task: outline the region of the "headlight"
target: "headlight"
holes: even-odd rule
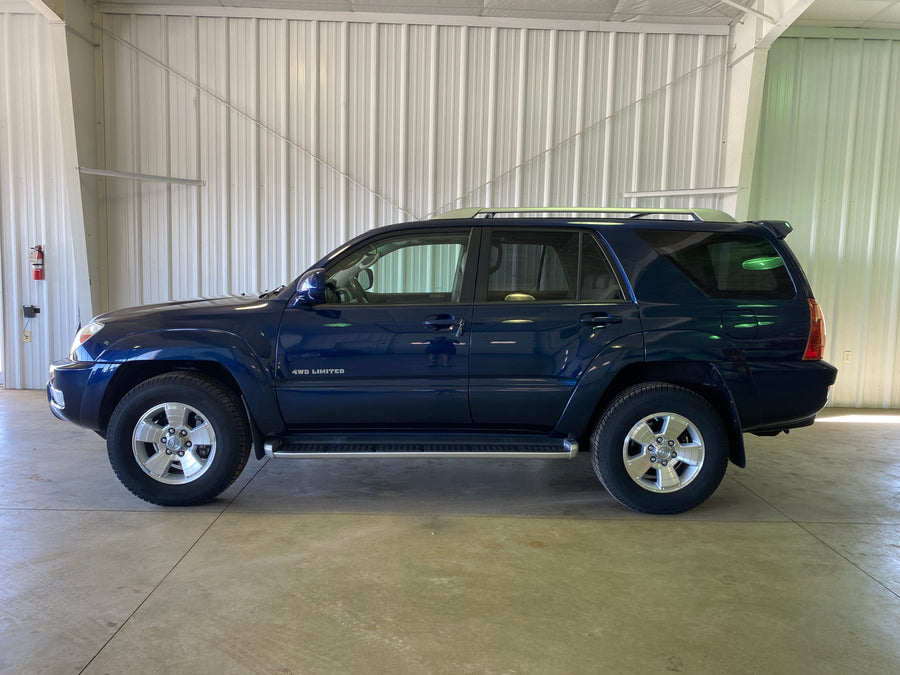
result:
[[[92,322],[81,328],[77,333],[73,341],[70,351],[70,360],[78,360],[76,357],[76,352],[79,347],[103,328],[104,324],[99,322]]]

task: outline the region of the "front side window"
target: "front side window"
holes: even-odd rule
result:
[[[646,242],[687,277],[694,285],[710,297],[723,298],[771,299],[790,299],[796,296],[795,287],[781,257],[770,242],[757,236],[706,232],[661,230],[646,230],[637,232],[638,236]]]
[[[469,230],[438,233],[413,233],[381,238],[357,248],[327,268],[326,302],[333,304],[407,304],[452,303],[459,302],[469,238]]]
[[[587,301],[600,302],[620,300],[624,297],[617,280],[600,246],[590,233],[575,231],[524,230],[512,231],[496,230],[491,233],[488,251],[486,300],[490,302],[570,302]]]

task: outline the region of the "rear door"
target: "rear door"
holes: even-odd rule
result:
[[[595,357],[621,336],[641,331],[637,306],[623,294],[622,285],[601,242],[591,230],[528,227],[516,228],[495,227],[484,229],[471,339],[470,398],[473,421],[476,425],[546,430],[554,427],[582,375],[594,364]]]

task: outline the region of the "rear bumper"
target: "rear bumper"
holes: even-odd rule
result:
[[[799,420],[786,424],[782,424],[769,427],[761,427],[755,428],[750,432],[758,436],[774,436],[783,432],[787,433],[791,429],[799,428],[813,425],[816,416],[812,416],[803,420]]]
[[[837,368],[823,361],[800,361],[750,365],[751,379],[735,384],[732,391],[744,433],[770,432],[811,425],[816,415],[827,404],[830,387],[835,383]]]

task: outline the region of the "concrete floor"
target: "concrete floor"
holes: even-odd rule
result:
[[[109,467],[101,438],[51,417],[42,391],[0,391],[0,673],[51,673],[881,673],[900,672],[900,465],[900,416],[873,412],[852,423],[836,416],[861,411],[830,411],[815,427],[772,439],[748,438],[749,469],[730,468],[723,485],[704,506],[678,517],[646,517],[619,508],[594,478],[587,455],[566,461],[368,460],[251,462],[237,483],[215,503],[196,509],[163,509],[140,502],[121,487]]]

